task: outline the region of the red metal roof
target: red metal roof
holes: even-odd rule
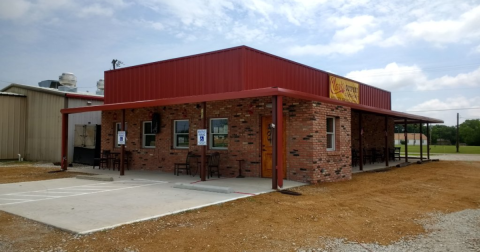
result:
[[[329,73],[286,59],[245,46],[241,46],[222,50],[156,62],[113,70],[105,71],[105,104],[109,104],[170,98],[212,94],[216,94],[257,89],[269,87],[278,87],[307,93],[328,98],[328,77]],[[360,87],[360,104],[385,109],[391,109],[391,97],[390,92],[358,82]]]
[[[400,112],[363,105],[346,102],[330,99],[326,97],[316,95],[303,92],[275,87],[268,88],[254,89],[235,92],[230,92],[215,94],[200,95],[171,98],[158,99],[154,100],[109,104],[74,108],[62,109],[61,113],[65,114],[78,113],[93,111],[101,111],[127,109],[141,108],[146,107],[165,106],[179,104],[194,103],[214,101],[234,99],[258,97],[271,96],[277,95],[296,98],[305,100],[309,100],[323,102],[351,108],[355,110],[390,116],[396,118],[407,119],[411,123],[415,122],[432,123],[443,123],[443,121],[438,119],[426,117]]]

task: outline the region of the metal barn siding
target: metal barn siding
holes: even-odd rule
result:
[[[21,154],[23,158],[25,154],[26,124],[26,115],[27,107],[26,96],[0,95],[0,159],[18,159],[18,154]]]
[[[95,112],[88,112],[73,114],[69,114],[68,137],[68,163],[73,162],[74,141],[75,131],[75,124],[89,124],[93,125],[97,124],[101,125],[101,111],[97,111]],[[68,98],[67,107],[72,108],[83,107],[88,106],[87,102],[89,101],[91,102],[90,106],[100,105],[104,102],[96,100],[84,99]]]
[[[325,97],[329,97],[329,73],[307,66],[245,46],[233,48],[201,54],[108,71],[105,72],[105,104],[151,100],[156,99],[202,95],[272,87],[279,87]],[[360,104],[385,109],[390,109],[390,93],[380,89],[360,83]]]
[[[390,92],[370,86],[364,84],[360,84],[360,104],[374,107],[379,108],[391,110],[391,105]]]
[[[61,114],[59,111],[66,106],[64,96],[50,93],[43,92],[16,87],[12,87],[7,91],[27,95],[27,106],[26,133],[27,137],[26,142],[26,150],[25,159],[31,161],[49,161],[53,162],[60,161],[61,153]]]
[[[245,72],[246,79],[245,84],[245,89],[253,89],[269,87],[279,87],[308,93],[321,96],[328,97],[328,73],[288,60],[253,49],[246,47]]]
[[[228,92],[238,91],[242,90],[242,79],[241,64],[242,48],[238,47],[219,51],[163,61],[109,71],[105,71],[105,104],[178,97]]]

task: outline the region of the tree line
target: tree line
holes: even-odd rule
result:
[[[475,119],[471,120],[467,120],[459,125],[459,143],[465,143],[470,146],[480,146],[480,119]],[[456,145],[456,126],[434,125],[430,127],[431,135],[426,134],[426,124],[422,124],[422,133],[426,135],[431,141],[431,144],[436,145],[438,139],[442,139],[450,141],[451,145]],[[420,129],[419,124],[407,124],[407,133],[420,133]],[[395,133],[403,133],[404,129],[403,125],[395,125]]]

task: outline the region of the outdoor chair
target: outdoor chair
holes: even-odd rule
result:
[[[126,169],[129,170],[129,165],[131,158],[131,152],[129,151],[125,151],[124,162],[124,166],[126,166]],[[114,170],[116,169],[120,170],[120,166],[121,162],[120,156],[117,156],[114,160]]]
[[[400,156],[401,147],[395,147],[394,150],[394,160],[396,160],[397,156],[399,161],[401,159]]]
[[[389,160],[393,160],[394,162],[395,158],[395,149],[393,148],[389,148],[388,151]]]
[[[378,162],[376,161],[380,162],[383,162],[384,160],[384,148],[382,152],[381,150],[374,148],[371,149],[372,153],[372,159],[373,163]]]
[[[216,152],[209,156],[207,167],[208,169],[208,177],[213,177],[213,173],[217,172],[218,178],[220,178],[219,165],[220,160],[220,156],[219,152]]]
[[[185,170],[186,172],[186,174],[190,174],[190,159],[193,154],[191,151],[187,153],[187,155],[185,163],[175,163],[174,166],[174,175],[180,176],[179,175],[179,171],[181,170]]]
[[[368,159],[370,164],[372,163],[372,157],[371,152],[369,155],[366,149],[364,147],[363,150],[363,164],[365,165]]]
[[[93,170],[95,167],[97,163],[98,165],[100,170],[101,167],[103,169],[108,168],[108,163],[110,154],[110,150],[103,150],[101,154],[100,153],[100,158],[94,158]]]

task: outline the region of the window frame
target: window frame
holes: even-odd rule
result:
[[[173,149],[189,149],[190,142],[189,141],[188,146],[177,146],[177,135],[187,135],[187,137],[188,141],[190,137],[190,124],[188,119],[181,119],[179,120],[173,120]],[[178,122],[179,121],[184,121],[188,122],[188,132],[186,133],[177,133],[176,130],[176,122]]]
[[[336,140],[335,123],[335,117],[327,117],[326,120],[326,129],[325,127],[327,140],[326,143],[327,151],[335,151],[336,149]],[[332,130],[330,133],[328,130],[328,121],[331,120],[332,122]],[[328,146],[328,141],[329,137],[333,138],[331,140],[332,146],[330,149]]]
[[[122,123],[120,122],[116,122],[115,125],[115,134],[114,138],[115,138],[114,142],[114,146],[115,148],[119,148],[122,146],[118,144],[118,132],[120,129]],[[128,132],[128,124],[129,123],[125,122],[125,140],[125,146],[127,146]]]
[[[153,135],[155,137],[154,142],[156,141],[156,134],[154,133],[145,133],[145,128],[146,124],[150,124],[150,128],[152,125],[152,121],[143,121],[142,124],[142,148],[145,148],[152,149],[156,148],[156,144],[153,146],[147,146],[146,143],[146,138],[147,136],[151,136]]]
[[[216,150],[228,150],[228,144],[227,142],[227,147],[214,147],[213,144],[213,140],[215,135],[225,135],[227,139],[229,134],[228,131],[228,123],[229,119],[227,118],[210,118],[209,121],[209,137],[208,135],[209,142],[208,147],[209,145],[209,149]],[[227,132],[225,133],[213,133],[212,121],[214,121],[215,120],[227,120]]]

